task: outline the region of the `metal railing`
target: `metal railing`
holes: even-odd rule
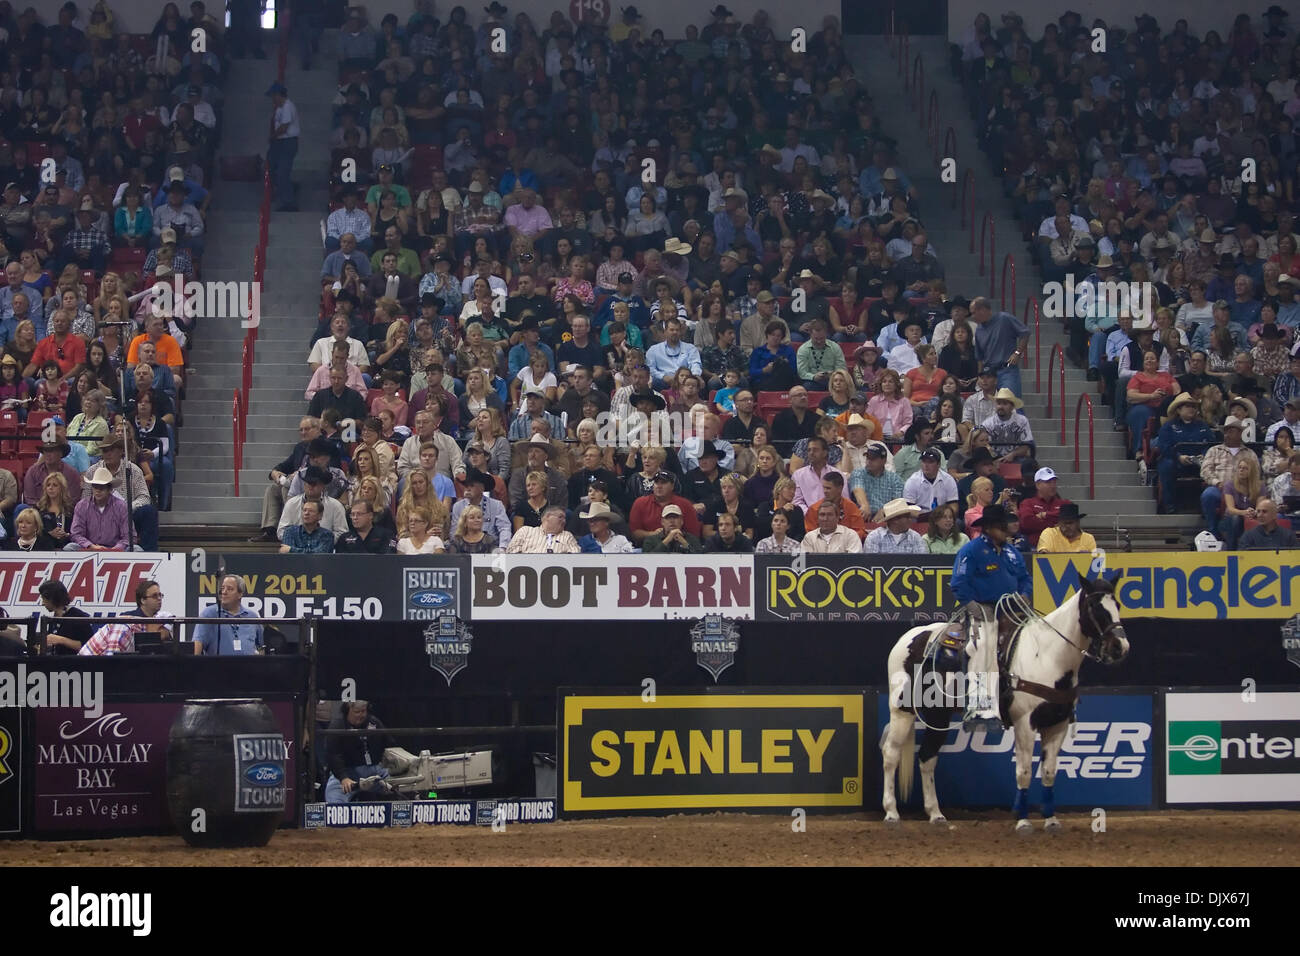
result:
[[[925,118],[925,125],[927,132],[927,141],[931,147],[933,160],[937,163],[939,158],[939,128],[941,121],[939,114],[938,94],[936,90],[931,90],[928,102]]]
[[[923,56],[919,51],[915,56],[911,70],[911,83],[910,90],[915,92],[914,108],[919,115],[923,126],[922,104],[924,100],[924,65]]]
[[[1022,321],[1026,326],[1030,326],[1030,314],[1032,306],[1034,345],[1033,363],[1035,374],[1035,391],[1041,391],[1041,374],[1042,370],[1041,357],[1041,323],[1039,303],[1036,297],[1030,295],[1025,303]]]
[[[1000,308],[1005,312],[1007,305],[1007,273],[1009,265],[1011,278],[1010,293],[1010,299],[1013,309],[1016,298],[1016,279],[1015,258],[1013,253],[1007,253],[1003,261],[1000,280],[1001,288]]]
[[[252,276],[255,292],[251,291],[248,311],[251,321],[244,338],[241,354],[240,391],[236,392],[233,412],[235,416],[232,455],[235,470],[234,481],[235,497],[240,496],[240,483],[239,472],[242,466],[243,446],[247,438],[247,419],[251,406],[253,368],[255,364],[255,344],[258,338],[261,320],[260,299],[261,287],[264,279],[271,213],[272,183],[268,164],[264,170],[262,196],[259,208],[258,237],[253,253]],[[277,25],[280,34],[277,58],[277,82],[284,83],[290,36],[290,13],[286,7]],[[271,127],[269,134],[274,132],[274,111],[269,121]],[[254,302],[259,306],[255,311]]]
[[[996,279],[993,265],[996,255],[996,246],[995,223],[991,212],[986,211],[981,220],[980,231],[979,276],[985,275],[985,240],[987,232],[989,252],[988,262],[989,290],[988,295],[990,299],[994,298],[996,293],[995,283]]]
[[[235,388],[233,392],[232,409],[232,438],[234,477],[234,486],[235,498],[240,496],[240,473],[242,469],[243,449],[243,442],[241,432],[244,426],[245,419],[239,390]]]
[[[1064,446],[1066,439],[1065,358],[1063,349],[1060,344],[1054,344],[1049,354],[1049,359],[1047,371],[1047,393],[1046,416],[1049,420],[1053,417],[1053,390],[1052,375],[1058,355],[1060,359],[1059,376],[1060,398],[1060,444]]]
[[[1080,472],[1080,409],[1086,404],[1088,424],[1089,456],[1088,455],[1089,471],[1088,499],[1095,499],[1095,430],[1093,402],[1090,396],[1085,392],[1081,392],[1076,403],[1074,427],[1074,454],[1073,469],[1076,474]]]

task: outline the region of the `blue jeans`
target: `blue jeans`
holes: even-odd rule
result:
[[[1109,332],[1105,331],[1090,333],[1088,356],[1090,367],[1100,369],[1105,360],[1105,345]]]
[[[350,802],[360,793],[359,786],[354,786],[350,793],[344,793],[340,780],[331,773],[325,786],[325,802],[331,804],[342,804]],[[361,778],[377,775],[387,778],[389,774],[387,770],[381,766],[375,765],[362,765],[352,768],[351,779],[359,785]]]
[[[1127,423],[1130,430],[1130,437],[1131,441],[1130,450],[1131,457],[1135,458],[1140,453],[1142,445],[1142,435],[1148,421],[1154,413],[1154,410],[1144,403],[1129,409],[1126,416]]]
[[[1177,455],[1172,453],[1168,455],[1162,455],[1157,460],[1157,473],[1159,477],[1159,507],[1163,510],[1169,511],[1173,509],[1176,503],[1175,498],[1176,482],[1180,466],[1177,459]]]
[[[1019,398],[1022,394],[1021,376],[1019,366],[1007,366],[998,370],[997,377],[997,385],[999,389],[1008,388]]]
[[[267,160],[276,202],[281,210],[294,205],[294,190],[292,180],[292,167],[298,148],[298,137],[274,139],[269,143]]]
[[[1223,492],[1217,486],[1205,488],[1201,496],[1201,506],[1207,529],[1221,539],[1229,550],[1234,549],[1245,523],[1241,517],[1219,512],[1223,501]]]
[[[152,504],[141,507],[133,508],[132,516],[137,538],[136,542],[144,551],[153,552],[158,551],[159,531],[159,519],[157,509]]]

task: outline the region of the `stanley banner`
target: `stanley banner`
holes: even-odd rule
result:
[[[1300,567],[1295,552],[1164,552],[1110,553],[1100,556],[1106,565],[1100,574],[1115,584],[1115,595],[1124,616],[1190,620],[1287,619],[1300,612]],[[1092,554],[1034,555],[1030,560],[1035,609],[1044,615],[1059,606],[1075,592],[1080,572],[1095,579],[1098,573]]]
[[[637,811],[736,810],[759,808],[828,807],[861,808],[863,796],[863,743],[874,734],[864,733],[865,690],[766,693],[761,691],[718,694],[589,696],[563,688],[560,693],[561,814],[566,815],[614,815]]]
[[[953,564],[951,557],[905,557],[805,554],[793,558],[781,556],[755,556],[755,614],[758,621],[852,622],[857,621],[912,621],[923,623],[948,619],[958,605],[949,588]]]

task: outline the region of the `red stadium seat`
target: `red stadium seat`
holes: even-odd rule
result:
[[[0,459],[0,469],[3,469],[13,474],[17,482],[21,485],[25,472],[29,466],[29,463],[19,458],[7,458],[5,459]]]
[[[11,409],[0,411],[0,437],[0,455],[11,457],[18,455],[18,442],[21,431],[19,419],[17,412]]]
[[[860,347],[860,343],[852,342],[840,342],[839,345],[845,357],[846,364],[852,367],[856,351]]]
[[[998,467],[998,473],[1005,481],[1017,483],[1021,480],[1021,470],[1019,465],[1015,463],[1003,462]]]

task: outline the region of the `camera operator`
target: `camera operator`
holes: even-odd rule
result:
[[[381,766],[383,751],[392,745],[391,739],[383,730],[383,723],[370,713],[368,701],[359,700],[350,702],[344,701],[329,725],[330,730],[365,730],[371,733],[351,735],[330,735],[326,741],[326,761],[330,774],[325,787],[326,803],[337,804],[351,802],[361,792],[359,781],[366,777],[374,776],[387,777],[389,772]]]

